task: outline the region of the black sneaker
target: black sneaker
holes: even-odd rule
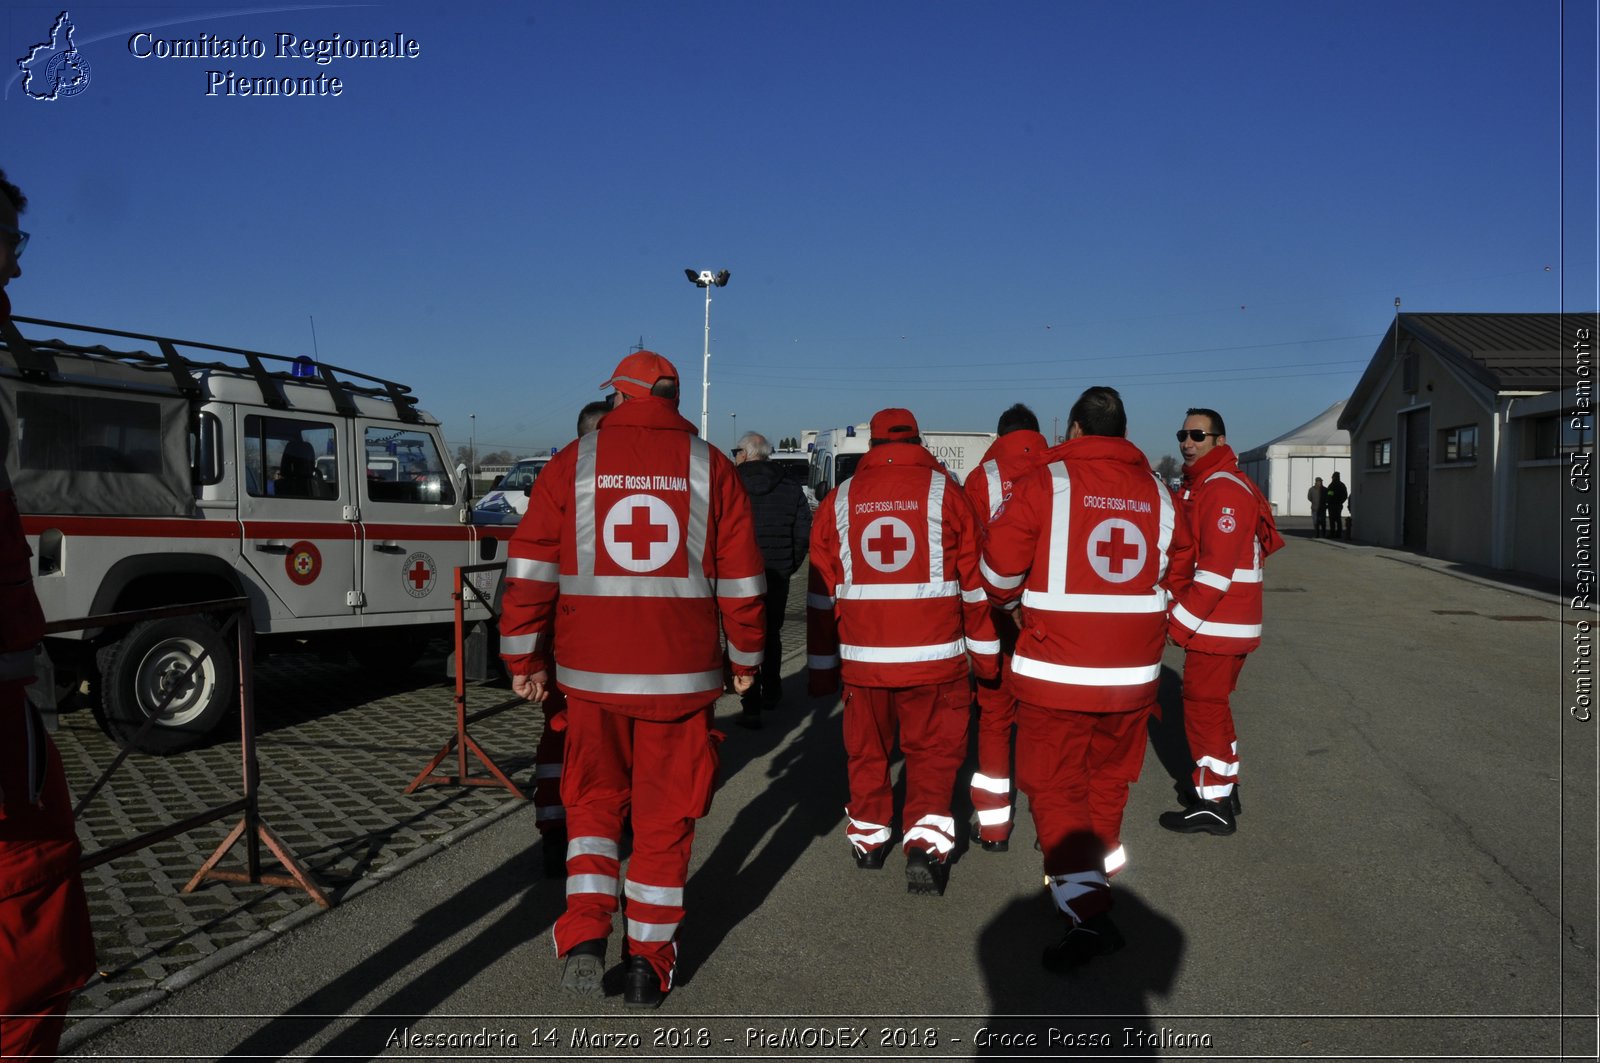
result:
[[[625,978],[624,1003],[626,1007],[638,1009],[654,1009],[660,1006],[667,994],[660,986],[659,978],[648,960],[643,957],[630,957],[627,962]]]
[[[603,996],[603,979],[605,964],[606,941],[602,938],[582,942],[574,946],[567,955],[561,981],[561,988],[569,994],[580,997],[597,998]]]
[[[906,879],[908,894],[929,896],[942,896],[948,882],[949,870],[947,862],[934,859],[928,851],[919,847],[910,849],[906,852]]]
[[[542,861],[542,868],[545,879],[566,878],[566,853],[568,842],[568,836],[565,828],[549,830],[541,835]]]
[[[1160,814],[1159,824],[1166,829],[1181,833],[1208,833],[1220,836],[1230,835],[1236,831],[1235,819],[1229,804],[1218,801],[1199,800],[1183,811],[1171,811]]]
[[[1009,848],[1009,838],[993,839],[987,839],[982,836],[980,825],[975,820],[970,823],[971,833],[971,840],[977,843],[986,852],[1006,852]]]
[[[1124,947],[1125,942],[1120,932],[1108,915],[1102,913],[1072,926],[1059,942],[1045,949],[1041,962],[1046,969],[1056,973],[1067,973],[1097,957],[1111,954]]]
[[[853,846],[851,850],[857,868],[865,870],[878,870],[883,867],[889,847],[886,843],[874,849],[864,851],[857,849]]]

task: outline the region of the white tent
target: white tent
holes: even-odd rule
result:
[[[1240,466],[1260,488],[1272,504],[1277,515],[1310,516],[1312,511],[1306,495],[1316,477],[1322,477],[1325,485],[1336,470],[1348,487],[1351,475],[1349,432],[1338,428],[1337,423],[1346,402],[1341,400],[1308,422],[1240,456]]]

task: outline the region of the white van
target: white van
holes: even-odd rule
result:
[[[811,450],[809,481],[812,492],[819,500],[840,483],[852,476],[861,457],[869,449],[870,427],[867,422],[842,428],[817,431]],[[961,483],[981,462],[982,456],[998,436],[992,432],[943,431],[922,431],[922,445]]]

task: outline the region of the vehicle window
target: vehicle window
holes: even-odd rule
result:
[[[860,454],[839,455],[835,464],[835,473],[834,482],[841,483],[851,477],[862,455]]]
[[[453,484],[432,436],[426,432],[381,426],[368,426],[365,436],[367,498],[374,502],[402,502],[453,505],[456,500]]]
[[[339,498],[338,475],[337,432],[331,423],[251,415],[245,418],[245,438],[242,458],[244,467],[246,491],[251,496],[329,500]]]
[[[154,402],[63,393],[47,394],[25,391],[17,395],[17,443],[20,468],[69,472],[116,472],[158,474],[162,471],[161,436],[161,406]]]

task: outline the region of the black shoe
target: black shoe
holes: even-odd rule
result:
[[[942,896],[948,881],[949,871],[947,862],[935,860],[927,850],[920,848],[912,848],[906,852],[906,868],[905,872],[908,892],[915,895]]]
[[[1178,799],[1185,809],[1194,808],[1199,799],[1192,787],[1183,784],[1179,784],[1174,787],[1178,795]],[[1236,819],[1242,812],[1240,799],[1240,785],[1235,783],[1229,797],[1229,803],[1233,815]]]
[[[1124,947],[1125,942],[1119,930],[1107,915],[1102,913],[1072,926],[1058,943],[1045,949],[1041,962],[1046,969],[1056,973],[1067,973],[1097,957],[1111,954]]]
[[[883,867],[889,847],[886,843],[872,850],[862,851],[852,846],[852,854],[857,868],[865,870],[878,870]]]
[[[554,829],[541,834],[542,866],[544,877],[548,879],[566,878],[566,853],[568,842],[568,836],[565,829]]]
[[[1198,800],[1183,812],[1173,811],[1162,813],[1159,818],[1160,825],[1169,830],[1181,833],[1198,833],[1203,832],[1221,836],[1231,835],[1236,829],[1235,819],[1229,804],[1218,801]]]
[[[603,979],[605,964],[606,941],[602,938],[582,942],[574,946],[567,955],[561,981],[561,988],[569,994],[580,997],[597,998],[603,995]]]
[[[762,698],[762,703],[765,710],[772,710],[777,708],[782,703],[783,695],[781,688],[764,691]]]
[[[1009,848],[1009,839],[986,839],[982,835],[980,826],[975,820],[970,823],[971,831],[971,839],[978,844],[986,852],[1006,852]]]
[[[640,1009],[654,1009],[660,1006],[667,994],[660,986],[659,978],[647,959],[643,957],[631,957],[627,962],[624,993],[624,1003],[626,1007]]]

